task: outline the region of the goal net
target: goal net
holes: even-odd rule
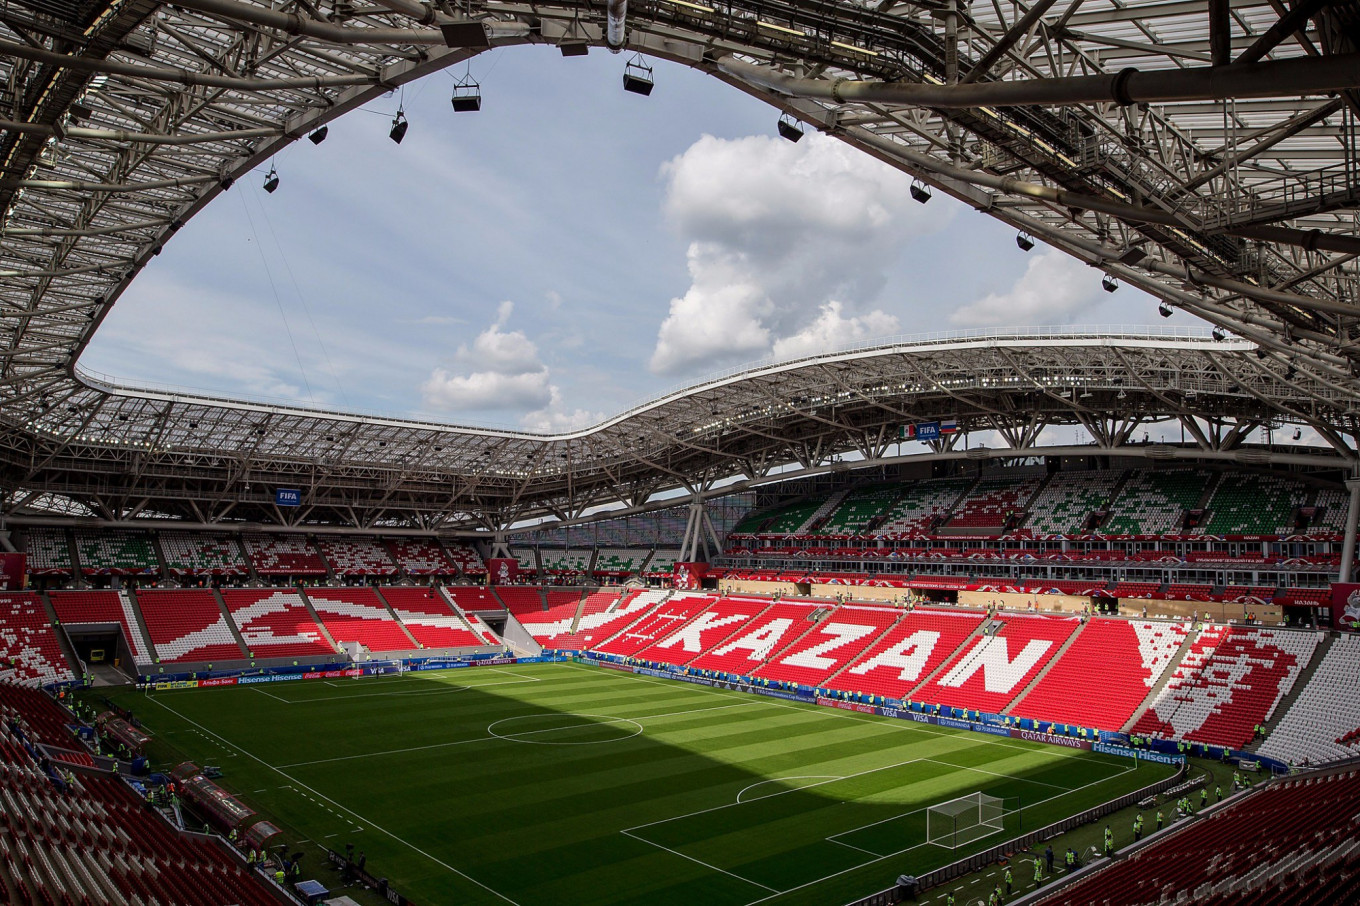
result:
[[[927,843],[952,849],[963,846],[1004,830],[1005,807],[1003,799],[978,792],[931,806],[927,810]]]

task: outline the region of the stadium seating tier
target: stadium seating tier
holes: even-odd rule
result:
[[[971,642],[931,680],[912,696],[916,700],[989,713],[1000,713],[1015,699],[1059,651],[1061,646],[1080,627],[1077,619],[1018,614],[1007,614],[1000,618],[1001,625]]]
[[[412,650],[414,644],[395,620],[376,591],[370,588],[353,588],[333,589],[327,588],[308,592],[308,599],[335,643],[358,642],[374,652],[386,652]]]
[[[145,589],[136,593],[137,601],[158,659],[163,662],[213,662],[241,660],[245,657],[212,590],[184,589],[173,590]]]
[[[984,614],[976,611],[950,611],[919,608],[905,614],[895,626],[846,668],[823,684],[829,689],[900,699],[904,698],[956,651],[959,647],[984,621]]]
[[[73,676],[44,606],[36,594],[29,592],[0,592],[0,680],[9,680],[30,685],[71,680]]]
[[[332,655],[336,653],[308,611],[300,595],[292,590],[270,589],[231,589],[222,591],[222,596],[246,646],[253,658],[290,658]]]

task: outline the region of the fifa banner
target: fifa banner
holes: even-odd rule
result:
[[[685,590],[699,589],[702,585],[702,580],[707,574],[709,567],[708,563],[686,562],[676,562],[673,566],[673,573],[672,580],[674,588]]]
[[[1332,583],[1331,591],[1332,625],[1334,629],[1352,632],[1360,631],[1360,583]]]
[[[514,583],[518,579],[519,565],[518,560],[511,558],[496,558],[486,560],[489,584],[502,585]]]
[[[5,553],[0,555],[0,590],[17,591],[21,590],[25,587],[26,553]]]

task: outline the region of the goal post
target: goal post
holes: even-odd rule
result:
[[[1003,831],[1006,812],[1004,800],[981,792],[977,792],[930,806],[927,810],[927,842],[945,848],[954,849]]]

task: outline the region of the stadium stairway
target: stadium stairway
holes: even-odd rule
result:
[[[1120,732],[1129,733],[1157,699],[1173,677],[1184,658],[1200,635],[1200,631],[1193,630],[1187,633],[1179,648],[1174,653],[1158,681],[1149,691],[1142,702],[1127,722],[1120,728]]]
[[[330,633],[321,617],[314,608],[304,589],[299,586],[297,593],[303,604],[309,617],[316,625],[322,636],[329,645],[332,651],[341,651],[340,647]],[[328,563],[327,563],[328,576],[334,576]],[[326,562],[323,556],[322,561]]]
[[[1082,634],[1089,624],[1089,620],[1080,624],[1075,632],[1071,633],[1054,654],[1037,674],[1001,712],[1003,714],[1011,714],[1027,696],[1062,658]]]
[[[248,659],[250,650],[239,630],[223,597],[218,589],[213,588],[212,593],[217,602],[220,611],[226,621],[226,625],[241,651],[242,659]],[[254,573],[253,566],[250,572]]]
[[[832,681],[858,662],[870,651],[875,649],[884,638],[895,629],[907,611],[903,611],[898,617],[884,627],[882,631],[873,635],[854,657],[850,658],[844,665],[829,676],[825,677],[820,683],[826,687]]]
[[[74,649],[64,631],[54,631],[59,625],[55,610],[46,592],[42,592],[37,595],[47,617],[49,626],[54,628],[53,635],[57,641],[59,649],[69,669],[78,676],[82,663],[75,653]]]
[[[590,647],[595,650],[599,650],[625,632],[632,626],[640,621],[648,618],[660,608],[664,607],[672,598],[675,593],[675,589],[669,589],[662,598],[652,606],[638,613],[637,617],[618,629],[607,637],[597,642],[592,642]]]
[[[156,649],[151,642],[152,637],[146,624],[144,615],[133,591],[124,589],[119,591],[120,596],[124,597],[131,605],[125,609],[132,615],[135,622],[135,630],[139,632],[146,644],[146,650],[150,656],[154,658]]]
[[[848,489],[833,492],[821,506],[816,509],[794,534],[803,534],[811,531],[832,514],[849,493]]]
[[[158,532],[151,532],[149,541],[150,547],[155,556],[160,571],[159,575],[164,579],[170,577],[170,572],[167,559],[160,543],[160,536]]]
[[[807,626],[786,644],[782,645],[777,651],[773,651],[762,663],[762,667],[795,648],[808,633],[812,631],[833,613],[837,606],[828,604],[824,607],[818,607],[809,612],[807,619]]]
[[[61,529],[68,548],[68,552],[71,560],[73,587],[78,588],[88,587],[83,578],[83,565],[73,531],[69,529]]]
[[[1297,700],[1301,696],[1328,652],[1336,642],[1338,634],[1328,632],[1314,650],[1310,661],[1303,667],[1290,690],[1276,705],[1274,710],[1264,723],[1265,732],[1262,737],[1255,739],[1242,748],[1250,752],[1256,752],[1275,729]]]

